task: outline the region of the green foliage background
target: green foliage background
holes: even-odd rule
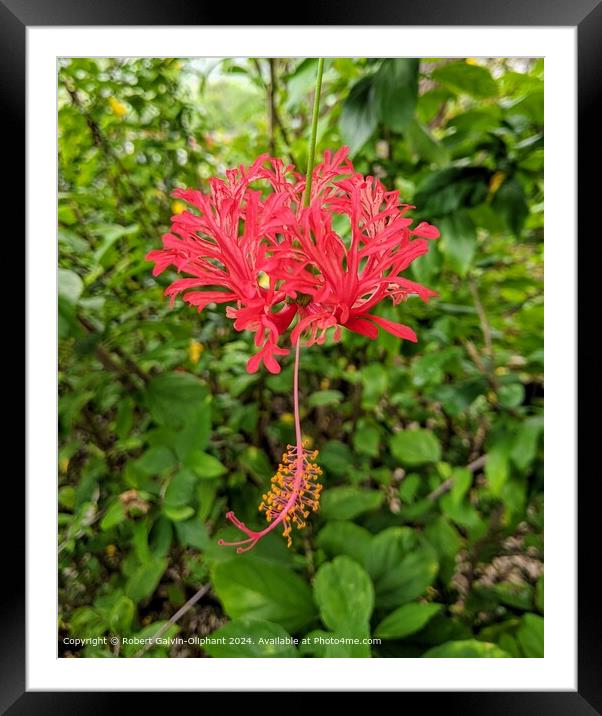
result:
[[[322,508],[288,551],[281,536],[273,533],[243,557],[216,545],[219,536],[236,536],[223,517],[229,508],[253,526],[261,523],[256,507],[285,445],[293,439],[290,359],[279,376],[245,373],[250,337],[234,332],[219,307],[200,316],[180,302],[171,310],[162,293],[171,276],[153,279],[144,254],[156,247],[178,205],[169,195],[176,186],[206,186],[206,179],[267,150],[290,159],[304,170],[316,60],[73,59],[59,63],[59,111],[59,652],[68,656],[130,657],[142,652],[136,644],[70,646],[65,640],[107,636],[226,636],[226,645],[153,645],[144,656],[425,657],[542,657],[543,649],[543,60],[335,59],[326,61],[317,153],[348,143],[358,170],[376,175],[416,208],[413,216],[436,223],[443,235],[413,267],[412,276],[440,293],[428,306],[415,301],[382,312],[417,329],[419,344],[402,343],[386,333],[373,342],[346,332],[342,341],[302,352],[302,420],[326,475]],[[172,626],[167,621],[204,584],[202,599]],[[334,637],[321,643],[287,644],[286,635]],[[340,636],[359,640],[353,644],[335,643]]]

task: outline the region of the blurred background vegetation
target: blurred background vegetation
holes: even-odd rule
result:
[[[326,475],[322,508],[288,551],[280,534],[273,533],[243,557],[216,545],[219,536],[238,536],[223,520],[229,508],[253,527],[262,523],[256,507],[285,445],[293,439],[290,359],[280,375],[246,374],[251,338],[235,331],[218,306],[199,315],[179,301],[172,310],[163,296],[169,272],[154,280],[144,254],[157,247],[173,216],[185,207],[169,195],[176,186],[207,187],[207,178],[268,151],[305,168],[316,59],[67,59],[60,61],[58,80],[59,124],[59,655],[80,657],[367,656],[542,657],[543,651],[543,59],[327,59],[317,151],[349,144],[357,170],[375,175],[417,208],[412,215],[436,223],[443,236],[412,266],[411,276],[440,293],[428,306],[413,302],[382,312],[415,328],[420,340],[415,346],[383,333],[375,342],[347,332],[342,341],[305,351],[302,357],[302,421]],[[64,639],[110,635],[151,637],[160,633],[170,637],[232,636],[226,645],[69,646]],[[380,645],[259,644],[258,639],[290,636],[378,637]],[[168,621],[204,585],[200,599],[173,625]]]

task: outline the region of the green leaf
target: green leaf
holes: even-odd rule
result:
[[[488,452],[484,470],[492,494],[498,497],[501,496],[503,488],[509,476],[509,462],[508,447],[506,441],[494,445]]]
[[[329,475],[331,473],[336,476],[348,476],[354,465],[354,458],[349,446],[345,443],[335,440],[330,440],[322,446],[317,461]]]
[[[249,472],[256,477],[262,480],[267,480],[275,471],[267,455],[261,450],[253,446],[249,446],[243,451],[239,457],[239,462],[242,468]]]
[[[362,368],[361,372],[362,386],[363,384],[362,405],[365,407],[371,407],[376,405],[387,390],[389,379],[389,375],[387,370],[383,365],[376,363],[372,363]]]
[[[408,528],[390,527],[374,536],[364,564],[374,583],[376,595],[376,603],[379,608],[394,608],[418,598],[433,583],[438,571],[438,563],[435,551],[426,541],[422,539],[412,530]]]
[[[126,595],[136,603],[151,596],[155,591],[167,567],[168,563],[168,559],[152,559],[136,568],[129,578],[126,584],[125,591]]]
[[[153,378],[147,387],[145,399],[149,410],[154,420],[160,425],[164,425],[172,428],[185,427],[188,421],[195,418],[202,411],[207,410],[209,395],[206,386],[197,378],[189,373],[179,372],[161,374]]]
[[[175,527],[177,538],[182,545],[193,547],[199,550],[203,550],[208,546],[210,538],[206,527],[198,516],[187,520],[175,522]]]
[[[163,511],[166,517],[168,517],[171,521],[176,523],[180,521],[186,520],[194,514],[194,509],[192,506],[186,505],[177,506],[166,504],[163,507]]]
[[[116,601],[111,610],[109,618],[109,623],[110,631],[114,634],[128,634],[131,630],[132,625],[136,611],[134,602],[129,598],[125,596],[121,596]]]
[[[315,614],[311,591],[305,581],[291,570],[282,565],[249,556],[233,559],[215,564],[212,571],[212,579],[214,590],[221,602],[226,613],[232,618],[245,617],[263,619],[278,623],[293,634],[313,621]]]
[[[525,221],[529,213],[529,209],[526,196],[522,186],[517,179],[513,178],[505,181],[498,190],[495,195],[492,204],[493,208],[503,217],[506,224],[516,238],[520,238]]]
[[[83,283],[79,275],[72,271],[65,269],[58,269],[58,306],[59,328],[59,338],[67,338],[71,335],[79,335],[81,331],[77,318],[77,305],[83,290]]]
[[[84,285],[82,279],[73,271],[66,269],[58,268],[58,295],[60,299],[70,306],[76,305],[82,293]]]
[[[396,433],[390,438],[389,445],[392,455],[404,466],[415,466],[439,461],[441,457],[441,448],[439,440],[432,431],[425,429],[419,429],[415,430],[404,430]]]
[[[342,486],[328,489],[324,493],[321,502],[321,512],[324,519],[341,520],[351,520],[363,513],[377,509],[382,504],[384,497],[382,492],[350,486]]]
[[[465,211],[458,211],[441,219],[438,224],[441,234],[441,248],[448,261],[450,268],[461,276],[465,277],[472,264],[476,250],[477,241],[475,223]]]
[[[236,619],[211,634],[212,639],[221,640],[225,643],[211,643],[203,646],[203,650],[214,658],[294,658],[298,656],[294,643],[290,643],[292,638],[282,626],[265,620],[255,619]]]
[[[432,218],[449,214],[463,208],[472,207],[482,203],[487,196],[489,189],[489,181],[493,171],[484,167],[468,166],[466,167],[451,167],[437,171],[427,173],[418,186],[413,202],[428,216]]]
[[[312,393],[307,400],[307,405],[310,407],[316,407],[341,403],[344,397],[340,391],[336,390],[323,390]]]
[[[331,562],[321,566],[314,579],[314,596],[319,609],[322,622],[330,629],[350,636],[369,634],[369,621],[374,605],[374,589],[369,576],[359,564],[347,556],[338,556]]]
[[[359,419],[357,429],[353,436],[353,446],[354,452],[371,457],[378,457],[380,453],[380,445],[381,437],[379,429],[376,424],[371,423],[363,419]]]
[[[363,78],[352,87],[343,104],[339,127],[343,143],[349,146],[351,155],[357,153],[372,135],[378,124],[378,111],[375,96],[374,78],[369,76]]]
[[[176,463],[176,459],[174,454],[168,447],[162,446],[156,446],[149,449],[139,458],[134,463],[137,470],[145,475],[152,476],[160,475],[173,467]]]
[[[206,479],[216,478],[226,473],[228,469],[216,458],[209,454],[199,450],[193,450],[186,459],[185,465],[191,469],[198,477]]]
[[[101,518],[100,527],[102,531],[107,531],[111,529],[122,522],[126,519],[126,511],[123,503],[119,499],[111,503],[102,519]]]
[[[372,534],[364,528],[351,522],[339,521],[331,521],[318,533],[316,544],[323,549],[331,557],[339,555],[346,555],[354,559],[362,565],[371,546]]]
[[[456,505],[459,505],[467,493],[471,486],[473,479],[471,471],[466,468],[454,468],[452,472],[452,486],[449,492],[450,501]]]
[[[510,456],[512,461],[520,471],[524,471],[532,464],[536,456],[540,438],[543,432],[543,418],[539,415],[526,420],[520,425],[513,443]]]
[[[378,109],[379,117],[385,126],[395,131],[403,131],[413,118],[416,106],[418,94],[418,80],[419,60],[411,58],[384,59],[374,78],[375,99]]]
[[[510,655],[495,644],[471,639],[459,641],[451,641],[436,647],[432,648],[423,654],[423,658],[510,658]]]
[[[405,136],[412,151],[420,158],[432,164],[443,165],[449,162],[449,154],[445,146],[436,140],[426,127],[415,120],[411,120],[405,129]]]
[[[496,83],[488,69],[480,65],[469,64],[462,60],[446,64],[435,69],[432,76],[436,80],[456,93],[469,95],[476,98],[486,98],[495,96],[498,92]]]
[[[522,650],[527,658],[544,658],[544,618],[535,614],[523,614],[521,625],[517,631],[516,635]]]
[[[99,226],[97,232],[104,237],[101,244],[94,254],[94,259],[96,263],[105,267],[109,265],[107,260],[109,252],[112,247],[118,239],[138,233],[140,227],[137,223],[129,226],[114,225]]]
[[[172,507],[179,507],[188,505],[192,502],[194,494],[194,490],[197,480],[197,475],[189,469],[181,469],[170,481],[164,494],[164,503]]]
[[[208,395],[205,400],[197,407],[197,412],[190,415],[185,424],[178,427],[175,437],[171,445],[181,461],[185,461],[192,450],[204,450],[208,445],[211,432],[211,407]]]
[[[525,392],[524,386],[520,383],[510,383],[499,387],[498,396],[500,405],[505,408],[515,408],[520,406],[524,402]]]
[[[400,607],[384,618],[376,628],[374,632],[374,636],[384,639],[400,639],[408,636],[422,629],[434,615],[441,611],[442,605],[429,603],[410,603]]]

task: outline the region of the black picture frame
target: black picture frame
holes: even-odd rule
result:
[[[375,3],[361,3],[354,0],[323,0],[294,8],[287,18],[282,13],[258,16],[257,4],[236,7],[237,25],[307,25],[572,26],[578,30],[578,217],[583,236],[579,262],[578,314],[577,327],[584,336],[594,323],[590,321],[594,282],[586,280],[586,264],[593,269],[589,253],[599,241],[596,230],[596,209],[600,202],[597,175],[599,163],[599,116],[602,62],[602,6],[599,0],[466,0],[423,0],[419,3],[402,0],[386,0]],[[3,110],[0,114],[5,148],[25,135],[26,27],[31,26],[126,25],[229,25],[233,10],[225,5],[189,0],[172,0],[168,3],[154,3],[149,0],[101,0],[0,0],[0,88]],[[403,709],[419,702],[421,707],[440,707],[444,714],[544,714],[581,715],[602,714],[601,656],[602,632],[596,585],[599,555],[587,549],[600,543],[595,528],[599,502],[595,498],[596,472],[582,469],[579,487],[578,536],[580,543],[578,589],[578,690],[574,692],[405,692],[403,698]],[[0,709],[8,714],[105,713],[116,706],[139,706],[140,693],[38,692],[26,691],[25,641],[24,532],[18,525],[10,527],[10,542],[5,538],[3,573],[8,577],[0,594],[1,606],[0,685]],[[4,214],[14,226],[4,236],[22,236],[24,212],[18,210],[25,174],[24,154],[17,151],[10,166],[10,211]],[[585,447],[599,441],[598,421],[587,418],[585,412],[592,401],[592,389],[582,377],[579,391],[589,387],[588,401],[579,401],[579,446],[584,466]],[[4,483],[5,503],[14,515],[25,498],[24,486],[13,472]],[[577,364],[583,377],[596,361],[593,340],[580,346]],[[151,695],[158,705],[165,695]],[[562,405],[548,408],[562,410]]]

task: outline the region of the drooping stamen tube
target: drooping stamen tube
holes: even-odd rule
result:
[[[303,443],[299,411],[299,387],[300,337],[296,343],[295,353],[293,395],[295,432],[296,442],[294,446],[289,445],[276,474],[273,478],[270,491],[264,495],[258,510],[264,511],[269,525],[261,531],[251,530],[230,511],[226,514],[226,518],[247,535],[246,539],[234,542],[219,540],[218,544],[225,546],[237,546],[237,554],[251,550],[261,538],[281,523],[285,524],[283,533],[291,547],[291,523],[302,529],[310,511],[317,511],[322,485],[315,482],[322,471],[315,463],[318,451],[309,451]]]

